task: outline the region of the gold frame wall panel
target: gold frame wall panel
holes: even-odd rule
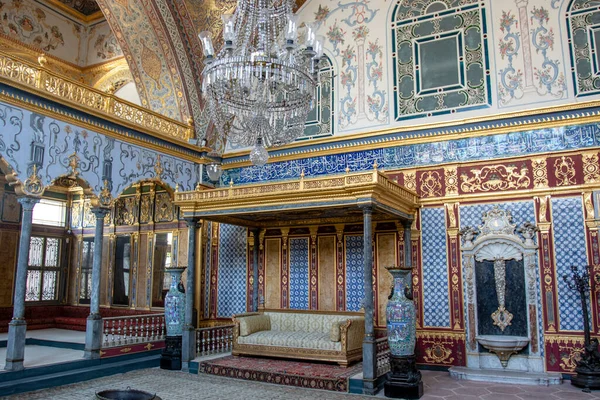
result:
[[[386,268],[390,266],[396,265],[396,261],[397,257],[396,252],[396,232],[390,233],[376,233],[377,285],[378,311],[376,325],[378,327],[386,327],[386,309],[388,301],[388,297],[393,289],[394,283],[393,278]]]
[[[336,300],[336,236],[318,236],[318,243],[318,310],[330,312],[335,312],[336,308],[335,300]]]
[[[280,297],[281,299],[280,286],[281,258],[281,248],[282,246],[280,238],[266,238],[265,241],[265,285],[264,306],[269,309],[278,309],[280,306]]]

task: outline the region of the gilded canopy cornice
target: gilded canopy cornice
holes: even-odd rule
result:
[[[343,222],[362,222],[363,208],[371,206],[374,220],[387,220],[394,219],[411,220],[419,205],[419,198],[416,193],[401,186],[390,180],[381,172],[375,169],[372,171],[315,178],[306,178],[302,176],[297,180],[235,186],[206,190],[199,187],[197,191],[175,192],[175,204],[179,206],[185,217],[198,217],[203,219],[246,226],[261,227],[303,225]]]

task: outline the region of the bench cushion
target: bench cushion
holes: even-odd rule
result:
[[[270,330],[257,332],[249,336],[242,337],[238,337],[238,343],[243,344],[261,345],[268,346],[280,347],[303,348],[325,350],[332,350],[341,351],[341,342],[332,342],[329,337],[329,333],[313,332],[276,331]]]

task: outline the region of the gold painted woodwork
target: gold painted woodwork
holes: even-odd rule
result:
[[[238,225],[260,227],[325,224],[331,222],[362,222],[362,212],[352,216],[348,211],[356,211],[361,204],[373,206],[373,220],[390,219],[413,215],[420,203],[417,194],[391,181],[381,172],[374,170],[370,172],[365,172],[288,181],[235,186],[199,191],[176,192],[174,204],[180,207],[183,213],[219,222],[234,223]],[[310,211],[315,215],[312,219],[285,220],[281,221],[282,212],[301,212],[303,216]],[[345,211],[344,217],[328,218],[317,214],[333,210]],[[264,222],[261,218],[267,217],[280,220]]]
[[[386,309],[388,298],[394,286],[394,281],[392,276],[386,267],[392,266],[396,265],[396,253],[397,249],[396,242],[396,233],[376,233],[377,268],[378,318],[375,325],[381,327],[386,327]]]
[[[179,144],[188,145],[187,140],[194,135],[189,125],[173,120],[107,93],[102,92],[69,78],[63,77],[47,68],[31,62],[17,58],[1,50],[0,55],[0,82],[5,83],[48,99],[54,101],[71,106],[87,113],[133,129],[144,132],[159,138],[166,139]]]
[[[321,236],[317,238],[318,244],[318,305],[319,310],[330,312],[335,311],[336,287],[336,236]]]

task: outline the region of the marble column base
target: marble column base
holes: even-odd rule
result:
[[[84,359],[99,359],[102,341],[103,331],[103,322],[102,317],[98,314],[90,314],[87,319],[86,324],[86,332],[84,354]]]
[[[194,360],[196,356],[196,334],[194,326],[187,326],[183,328],[182,339],[181,352],[182,362],[187,363]]]
[[[27,325],[25,319],[13,319],[9,324],[5,370],[10,371],[19,371],[24,369],[24,359],[26,335],[26,329]]]

